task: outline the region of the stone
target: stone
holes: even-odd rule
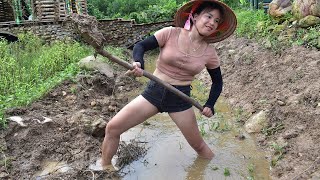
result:
[[[289,139],[294,138],[298,136],[298,132],[295,130],[288,130],[288,131],[284,133],[283,138],[285,139]]]
[[[290,0],[274,0],[269,4],[269,7],[268,14],[269,12],[270,16],[275,17],[279,17],[283,16],[289,12],[290,12],[292,8],[292,4]]]
[[[103,119],[99,118],[101,119],[97,119],[92,122],[91,127],[91,131],[93,136],[96,137],[104,137],[105,133],[105,128],[107,123]]]
[[[286,103],[280,100],[277,101],[278,105],[283,106],[287,105],[286,104]]]
[[[304,28],[308,27],[313,26],[317,24],[320,24],[320,17],[318,17],[311,15],[309,15],[299,20],[297,24],[299,24],[297,25]]]
[[[66,121],[71,124],[78,122],[82,120],[85,112],[85,110],[81,110],[79,111],[74,113],[74,114],[71,118]]]
[[[295,0],[293,3],[292,8],[292,12],[294,16],[298,19],[304,18],[305,17],[309,15],[313,15],[314,16],[320,17],[320,4],[319,0]]]
[[[245,126],[245,130],[249,133],[255,133],[260,132],[263,128],[267,126],[267,123],[266,112],[262,110],[258,113],[255,114],[249,118],[246,122],[244,126]]]
[[[114,78],[114,72],[112,68],[105,62],[103,62],[103,59],[99,56],[95,58],[92,54],[92,56],[89,56],[80,60],[79,65],[82,68],[92,70],[98,70],[100,73],[105,75],[110,78]]]

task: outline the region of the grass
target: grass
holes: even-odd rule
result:
[[[230,176],[231,174],[229,169],[228,168],[224,168],[224,176]]]
[[[276,143],[274,141],[271,145],[271,147],[273,150],[274,151],[273,156],[271,162],[271,167],[277,166],[275,165],[279,162],[278,161],[282,159],[285,152],[285,148],[287,145],[288,144],[280,145]]]
[[[7,171],[12,168],[12,164],[13,158],[9,157],[9,158],[4,155],[6,154],[1,155],[3,156],[3,159],[0,160],[0,166],[4,167],[5,171]]]
[[[247,168],[248,168],[248,172],[249,176],[248,175],[247,180],[254,180],[255,179],[254,176],[255,167],[254,164],[249,164]]]
[[[65,43],[57,41],[46,44],[40,39],[31,34],[19,34],[19,41],[14,43],[9,43],[4,40],[0,40],[0,120],[0,127],[6,127],[5,111],[6,109],[15,107],[28,105],[35,100],[40,98],[51,89],[64,80],[75,76],[80,70],[77,63],[80,59],[93,52],[91,49],[75,42]]]
[[[216,114],[215,112],[214,118],[209,118],[205,117],[200,114],[196,117],[199,123],[198,128],[199,126],[199,130],[202,136],[204,136],[210,133],[211,132],[217,132],[221,133],[232,130],[231,129],[231,126],[227,120],[225,119],[221,113],[217,112]]]
[[[59,41],[48,43],[43,42],[41,39],[31,34],[19,34],[19,41],[14,43],[9,43],[6,41],[0,39],[0,121],[0,128],[6,126],[6,122],[5,111],[10,108],[25,106],[40,98],[49,91],[66,79],[73,79],[81,70],[78,65],[79,60],[93,53],[93,49],[89,47],[76,42],[70,42],[68,43]],[[120,58],[129,61],[123,54],[123,48],[118,48],[110,46],[104,47],[107,51]],[[76,87],[70,90],[76,95]],[[105,58],[105,61],[110,64],[116,65]]]
[[[260,42],[277,53],[279,53],[284,49],[291,46],[296,45],[301,45],[308,48],[315,48],[320,49],[320,24],[310,27],[306,28],[302,28],[295,25],[294,24],[295,19],[292,14],[288,14],[283,17],[276,19],[271,17],[262,10],[253,10],[244,8],[240,8],[235,10],[238,22],[238,25],[235,33],[237,37],[244,37],[256,40],[256,41]]]
[[[281,123],[277,123],[271,126],[267,127],[266,127],[261,130],[262,133],[268,137],[269,136],[273,135],[279,131],[283,129],[284,129],[284,125]]]

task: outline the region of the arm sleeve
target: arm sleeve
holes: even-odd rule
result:
[[[135,62],[140,62],[142,70],[143,68],[144,70],[144,56],[145,52],[156,48],[159,47],[157,40],[154,35],[151,36],[139,42],[134,46],[133,51],[133,58]]]
[[[214,106],[216,102],[222,91],[223,83],[221,72],[221,71],[220,67],[218,67],[214,69],[207,69],[208,72],[212,80],[212,83],[208,100],[207,101],[204,106],[205,107],[209,107],[212,111],[214,115]]]

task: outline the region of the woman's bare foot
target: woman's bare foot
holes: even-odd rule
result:
[[[107,171],[109,173],[117,172],[119,170],[117,169],[112,165],[105,165],[107,166],[102,166],[102,171]]]
[[[203,146],[205,147],[199,152],[198,153],[199,156],[203,158],[211,160],[215,155],[210,148],[206,145],[207,146]]]
[[[107,171],[109,173],[117,172],[119,170],[112,165],[113,164],[106,165],[102,165],[102,159],[100,158],[94,163],[96,164],[91,164],[89,167],[90,170],[97,171]]]

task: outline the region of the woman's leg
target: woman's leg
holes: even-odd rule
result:
[[[214,155],[210,148],[208,146],[203,139],[199,131],[195,115],[193,108],[190,108],[184,111],[172,113],[169,113],[169,115],[178,127],[192,148],[197,152],[199,156],[208,159],[212,159]]]
[[[135,126],[143,122],[152,116],[158,113],[158,109],[144,98],[140,95],[129,103],[123,108],[107,123],[105,135],[104,140],[102,144],[102,166],[107,166],[111,164],[112,157],[116,154],[119,144],[120,135],[126,131],[130,128]]]

